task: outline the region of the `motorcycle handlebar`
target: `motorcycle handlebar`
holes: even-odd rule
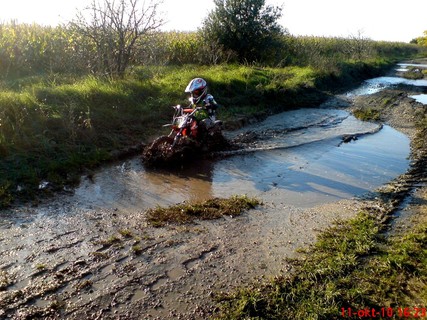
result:
[[[180,105],[176,105],[171,107],[174,108],[176,110],[178,110],[182,108],[182,106]],[[198,110],[205,109],[204,107],[197,107],[192,110]],[[190,107],[189,108],[190,110]]]

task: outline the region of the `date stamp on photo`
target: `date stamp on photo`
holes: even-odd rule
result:
[[[427,309],[424,307],[394,307],[396,308],[388,307],[382,308],[367,308],[361,309],[345,308],[341,308],[341,316],[344,318],[350,318],[354,317],[363,318],[390,318],[394,317],[405,318],[427,318]]]

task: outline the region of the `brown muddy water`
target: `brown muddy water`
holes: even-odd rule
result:
[[[103,169],[97,173],[90,179],[85,178],[72,196],[67,199],[76,206],[87,209],[105,208],[134,209],[140,210],[160,205],[167,205],[187,200],[201,200],[213,197],[227,197],[234,194],[244,194],[261,197],[268,191],[287,199],[288,204],[304,207],[351,197],[371,190],[392,179],[405,171],[408,165],[409,141],[406,136],[389,127],[357,120],[346,111],[326,109],[308,109],[288,112],[273,116],[261,123],[227,135],[231,138],[244,135],[252,137],[243,150],[227,153],[225,159],[214,161],[202,160],[179,169],[171,170],[145,170],[139,158],[128,160]],[[343,143],[342,138],[348,136],[359,137],[348,143]]]
[[[293,257],[297,248],[313,241],[317,231],[329,225],[337,216],[331,214],[334,205],[344,217],[357,209],[351,201],[354,196],[362,196],[405,172],[409,165],[409,138],[388,126],[356,120],[345,108],[354,92],[338,99],[331,105],[282,113],[237,131],[226,133],[228,138],[240,142],[241,150],[221,154],[217,160],[203,160],[175,170],[145,170],[139,158],[122,161],[101,169],[89,177],[83,177],[80,185],[71,193],[34,207],[25,206],[2,212],[0,218],[0,317],[22,319],[36,315],[43,317],[79,319],[124,318],[128,319],[157,318],[205,319],[214,308],[212,297],[216,291],[228,290],[247,283],[260,276],[271,276],[287,270],[286,257]],[[240,217],[228,217],[215,221],[203,221],[187,226],[150,227],[145,221],[144,212],[147,208],[215,197],[228,197],[235,194],[245,194],[260,198],[265,205]]]

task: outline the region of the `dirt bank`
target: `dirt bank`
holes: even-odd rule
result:
[[[308,208],[291,206],[273,191],[264,193],[262,206],[239,217],[228,217],[213,221],[204,221],[182,226],[173,225],[157,228],[148,225],[142,210],[123,210],[119,208],[88,208],[76,210],[75,205],[64,198],[40,206],[37,210],[28,207],[25,211],[4,213],[2,223],[4,231],[0,236],[2,251],[0,255],[0,318],[27,319],[39,318],[46,319],[151,319],[205,319],[215,312],[215,294],[221,291],[229,291],[260,279],[293,271],[286,259],[297,255],[296,249],[313,242],[319,232],[330,225],[334,220],[351,218],[364,207],[394,206],[396,210],[413,191],[418,202],[408,200],[404,212],[419,212],[425,205],[425,150],[419,149],[413,144],[413,167],[409,172],[365,199],[350,199]],[[403,90],[395,89],[357,98],[353,102],[344,98],[329,102],[331,106],[347,108],[350,103],[352,109],[379,108],[382,122],[388,123],[407,134],[416,142],[415,122],[420,112],[425,112],[425,106],[415,103]]]

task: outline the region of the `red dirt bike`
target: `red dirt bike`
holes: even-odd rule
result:
[[[196,120],[196,113],[205,109],[201,107],[193,108],[184,108],[179,105],[173,107],[175,111],[172,121],[172,123],[164,125],[164,127],[171,127],[171,132],[166,136],[160,136],[149,145],[143,152],[142,159],[145,165],[151,166],[155,166],[167,164],[178,163],[189,160],[195,156],[212,151],[218,150],[227,143],[226,139],[222,136],[222,121],[216,120],[214,115],[212,115],[200,123]]]

